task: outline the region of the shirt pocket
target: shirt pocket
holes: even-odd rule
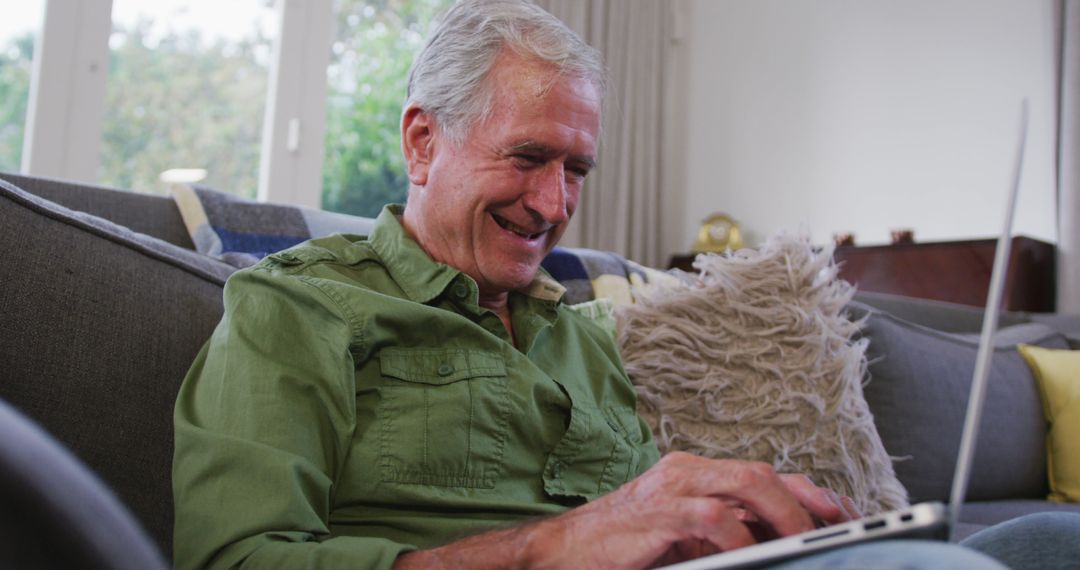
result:
[[[505,363],[500,353],[482,350],[386,348],[379,353],[380,370],[384,380],[376,413],[378,425],[380,474],[382,482],[472,488],[493,488],[501,473],[510,401]]]
[[[583,406],[573,408],[569,427],[564,437],[552,452],[546,465],[544,475],[545,491],[554,496],[579,498],[591,501],[630,481],[640,473],[642,461],[642,437],[633,408],[621,407],[596,408]]]

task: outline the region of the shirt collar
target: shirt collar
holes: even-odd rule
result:
[[[406,231],[400,220],[404,212],[404,205],[391,204],[385,206],[377,218],[370,234],[369,242],[394,280],[413,301],[426,303],[439,296],[459,274],[472,280],[459,271],[445,264],[434,261]],[[543,301],[557,303],[567,290],[541,268],[530,284],[518,290],[522,294]]]

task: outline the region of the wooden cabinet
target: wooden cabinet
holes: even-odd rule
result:
[[[901,244],[877,246],[841,246],[836,248],[834,257],[841,264],[840,277],[858,286],[858,290],[886,293],[951,302],[980,307],[985,306],[996,247],[996,239]],[[1020,236],[1012,239],[1010,258],[1003,295],[1003,309],[1014,311],[1052,312],[1055,308],[1056,275],[1055,270],[1056,249],[1054,245],[1030,238]],[[677,255],[672,258],[670,266],[690,270],[694,255]]]
[[[919,243],[864,247],[852,246],[837,247],[834,256],[841,265],[840,276],[856,285],[860,290],[896,294],[983,307],[986,302],[997,243],[996,239]],[[1006,274],[1002,308],[1006,310],[1048,312],[1054,310],[1056,285],[1055,263],[1056,249],[1054,245],[1025,237],[1014,237],[1011,244],[1008,270]]]

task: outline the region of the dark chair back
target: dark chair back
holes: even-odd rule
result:
[[[0,540],[0,568],[62,568],[151,570],[168,567],[151,539],[129,512],[90,470],[43,430],[8,404],[0,399]]]

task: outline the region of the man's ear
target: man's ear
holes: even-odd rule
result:
[[[404,112],[402,120],[402,147],[407,166],[408,177],[411,184],[417,186],[426,185],[434,147],[434,119],[432,115],[418,106],[410,105]]]

